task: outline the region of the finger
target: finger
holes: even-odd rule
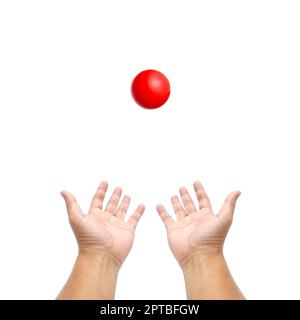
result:
[[[192,199],[187,190],[185,187],[181,187],[179,191],[182,199],[183,204],[186,214],[190,214],[197,211],[197,210],[194,204]]]
[[[125,219],[124,218],[127,212],[128,208],[130,204],[130,197],[126,195],[127,196],[124,196],[122,201],[118,209],[117,208],[116,216],[121,219]]]
[[[178,196],[173,196],[171,199],[171,200],[173,207],[174,210],[176,214],[177,219],[179,220],[181,218],[185,217],[186,214],[184,209],[182,205],[179,200]]]
[[[202,185],[199,181],[196,181],[194,184],[194,188],[197,198],[199,202],[199,207],[200,209],[207,208],[212,209],[210,201],[203,186]]]
[[[68,215],[69,217],[69,219],[79,218],[83,216],[85,216],[84,215],[75,197],[70,193],[66,191],[62,191],[61,194],[65,201]]]
[[[96,208],[101,210],[103,206],[103,203],[108,186],[108,184],[106,181],[102,181],[98,187],[96,192],[91,202],[91,204],[90,208]]]
[[[232,221],[234,213],[236,202],[241,193],[239,192],[241,191],[235,191],[228,195],[224,202],[218,214],[218,216],[226,221]]]
[[[114,190],[114,191],[109,201],[105,210],[107,212],[112,213],[110,214],[115,214],[115,212],[120,200],[122,192],[122,189],[118,187]]]
[[[136,210],[130,217],[128,220],[129,225],[130,223],[135,229],[139,221],[145,210],[145,206],[141,204],[140,204]]]
[[[158,205],[157,207],[157,211],[165,225],[167,228],[170,224],[174,223],[174,221],[167,211],[166,210],[163,205]]]

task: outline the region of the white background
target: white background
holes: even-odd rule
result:
[[[173,299],[186,298],[182,274],[168,248],[165,231],[155,209],[156,203],[161,202],[171,209],[169,198],[183,185],[191,187],[194,180],[200,179],[206,187],[216,210],[230,191],[237,189],[243,191],[236,210],[235,220],[226,242],[225,254],[231,270],[239,286],[248,299],[300,299],[300,187],[299,118],[300,96],[300,1],[253,0],[249,1],[176,1],[172,0],[100,1],[4,1],[0,2],[0,299],[54,299],[66,281],[77,253],[76,242],[68,224],[66,210],[59,193],[63,189],[73,192],[86,210],[99,181],[107,179],[111,188],[119,185],[134,198],[132,209],[142,200],[148,207],[138,227],[134,246],[120,273],[116,299]],[[158,69],[166,74],[172,85],[171,97],[165,107],[150,111],[137,107],[130,95],[130,84],[136,73],[149,68]]]

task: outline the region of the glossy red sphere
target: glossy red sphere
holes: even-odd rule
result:
[[[170,95],[170,84],[168,80],[165,75],[158,71],[154,70],[145,70],[138,74],[134,79],[132,83],[131,90],[132,95],[137,104],[144,108],[149,109],[155,109],[161,107],[168,99]]]

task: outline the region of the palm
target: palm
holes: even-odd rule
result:
[[[104,197],[107,189],[107,183],[101,183],[92,201],[90,209],[87,215],[84,215],[74,197],[69,193],[64,192],[63,195],[66,201],[71,225],[76,237],[80,250],[92,250],[96,252],[107,252],[113,256],[121,262],[123,262],[132,247],[136,225],[144,210],[144,208],[141,204],[127,222],[125,219],[125,215],[129,207],[130,199],[127,195],[124,197],[120,205],[118,206],[122,192],[120,188],[115,189],[113,194],[107,205],[106,210],[102,209]]]
[[[96,249],[102,249],[108,252],[120,260],[123,261],[132,247],[134,236],[134,227],[123,220],[106,212],[100,211],[98,212],[93,212],[81,218],[79,222],[76,226],[76,231],[74,230],[81,248],[87,247],[91,248],[92,247]]]
[[[181,188],[180,192],[183,204],[181,204],[177,196],[172,197],[172,203],[178,220],[175,222],[162,206],[158,206],[158,211],[166,225],[169,245],[176,259],[180,262],[192,254],[199,251],[203,252],[211,250],[222,250],[223,244],[231,223],[230,215],[232,211],[232,206],[229,205],[229,201],[236,200],[237,193],[232,194],[227,200],[221,209],[218,215],[214,215],[210,202],[201,184],[198,182],[194,184],[195,189],[200,205],[200,209],[197,210],[190,196],[185,188]]]
[[[219,219],[211,213],[203,212],[199,211],[191,214],[178,220],[177,223],[172,224],[167,227],[169,245],[172,251],[179,261],[183,260],[188,256],[199,250],[209,249],[209,246],[220,247],[223,243],[223,237],[220,238],[220,233],[222,236],[226,235],[226,227]]]

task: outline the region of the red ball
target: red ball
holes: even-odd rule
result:
[[[168,99],[170,95],[170,84],[168,80],[165,75],[158,71],[154,70],[145,70],[138,74],[134,79],[131,86],[131,92],[133,97],[137,104],[144,108],[149,109],[155,109],[161,107]]]

